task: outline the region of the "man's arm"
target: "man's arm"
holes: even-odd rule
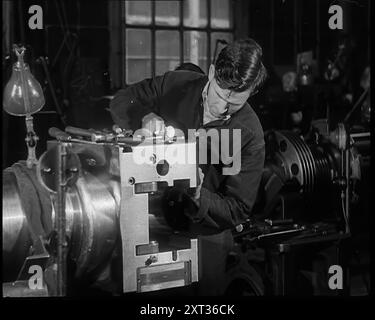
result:
[[[239,224],[244,222],[250,215],[257,196],[257,193],[261,178],[264,164],[265,154],[264,142],[253,147],[246,148],[241,155],[241,170],[237,175],[227,176],[224,183],[222,192],[212,192],[203,186],[200,191],[199,207],[198,211],[192,212],[190,209],[189,215],[193,222],[200,222],[213,228],[222,229],[232,228]]]
[[[110,104],[110,110],[113,121],[123,129],[130,129],[134,131],[140,128],[142,119],[144,116],[152,112],[158,114],[158,99],[163,93],[163,88],[164,76],[159,76],[152,79],[146,79],[130,86],[128,88],[119,90]]]

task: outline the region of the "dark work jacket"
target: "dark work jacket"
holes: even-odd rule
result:
[[[123,128],[135,130],[141,127],[141,120],[146,114],[153,112],[162,117],[167,125],[172,125],[184,131],[186,137],[187,129],[197,129],[201,128],[208,130],[212,128],[217,129],[241,129],[241,165],[239,173],[235,175],[222,175],[223,164],[200,165],[205,176],[201,191],[199,209],[189,211],[189,215],[194,224],[199,224],[215,232],[231,228],[245,221],[251,213],[252,208],[255,201],[264,163],[265,152],[263,131],[259,119],[251,107],[247,103],[228,120],[220,120],[211,122],[203,126],[203,115],[202,92],[208,80],[207,76],[198,73],[187,71],[171,71],[161,76],[144,80],[119,91],[111,102],[110,109],[114,122]],[[208,146],[216,149],[218,146]]]

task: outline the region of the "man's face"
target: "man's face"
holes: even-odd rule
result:
[[[207,96],[207,101],[209,112],[216,118],[221,118],[234,113],[241,109],[246,102],[250,95],[250,89],[242,92],[234,92],[233,90],[225,89],[220,88],[214,76],[215,69],[213,65],[211,65],[209,73],[209,84]]]

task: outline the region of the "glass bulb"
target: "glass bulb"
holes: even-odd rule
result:
[[[18,56],[19,60],[13,65],[11,77],[5,87],[3,95],[3,107],[6,112],[12,115],[21,116],[30,115],[39,111],[44,106],[45,102],[43,91],[39,83],[31,73],[28,65],[23,62],[22,56]]]

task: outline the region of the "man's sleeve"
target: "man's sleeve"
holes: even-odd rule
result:
[[[165,76],[159,76],[152,79],[146,79],[130,86],[128,88],[119,90],[110,104],[110,111],[113,121],[122,128],[127,129],[135,130],[140,128],[142,119],[145,115],[151,112],[158,114],[158,102],[159,98],[163,93],[163,84]]]
[[[223,185],[222,192],[212,192],[203,186],[201,190],[200,199],[200,204],[199,209],[189,216],[193,222],[198,222],[217,229],[223,229],[232,228],[239,224],[244,222],[248,218],[250,214],[256,199],[264,165],[265,151],[264,140],[256,144],[243,150],[241,156],[241,170],[237,175],[227,176]]]

